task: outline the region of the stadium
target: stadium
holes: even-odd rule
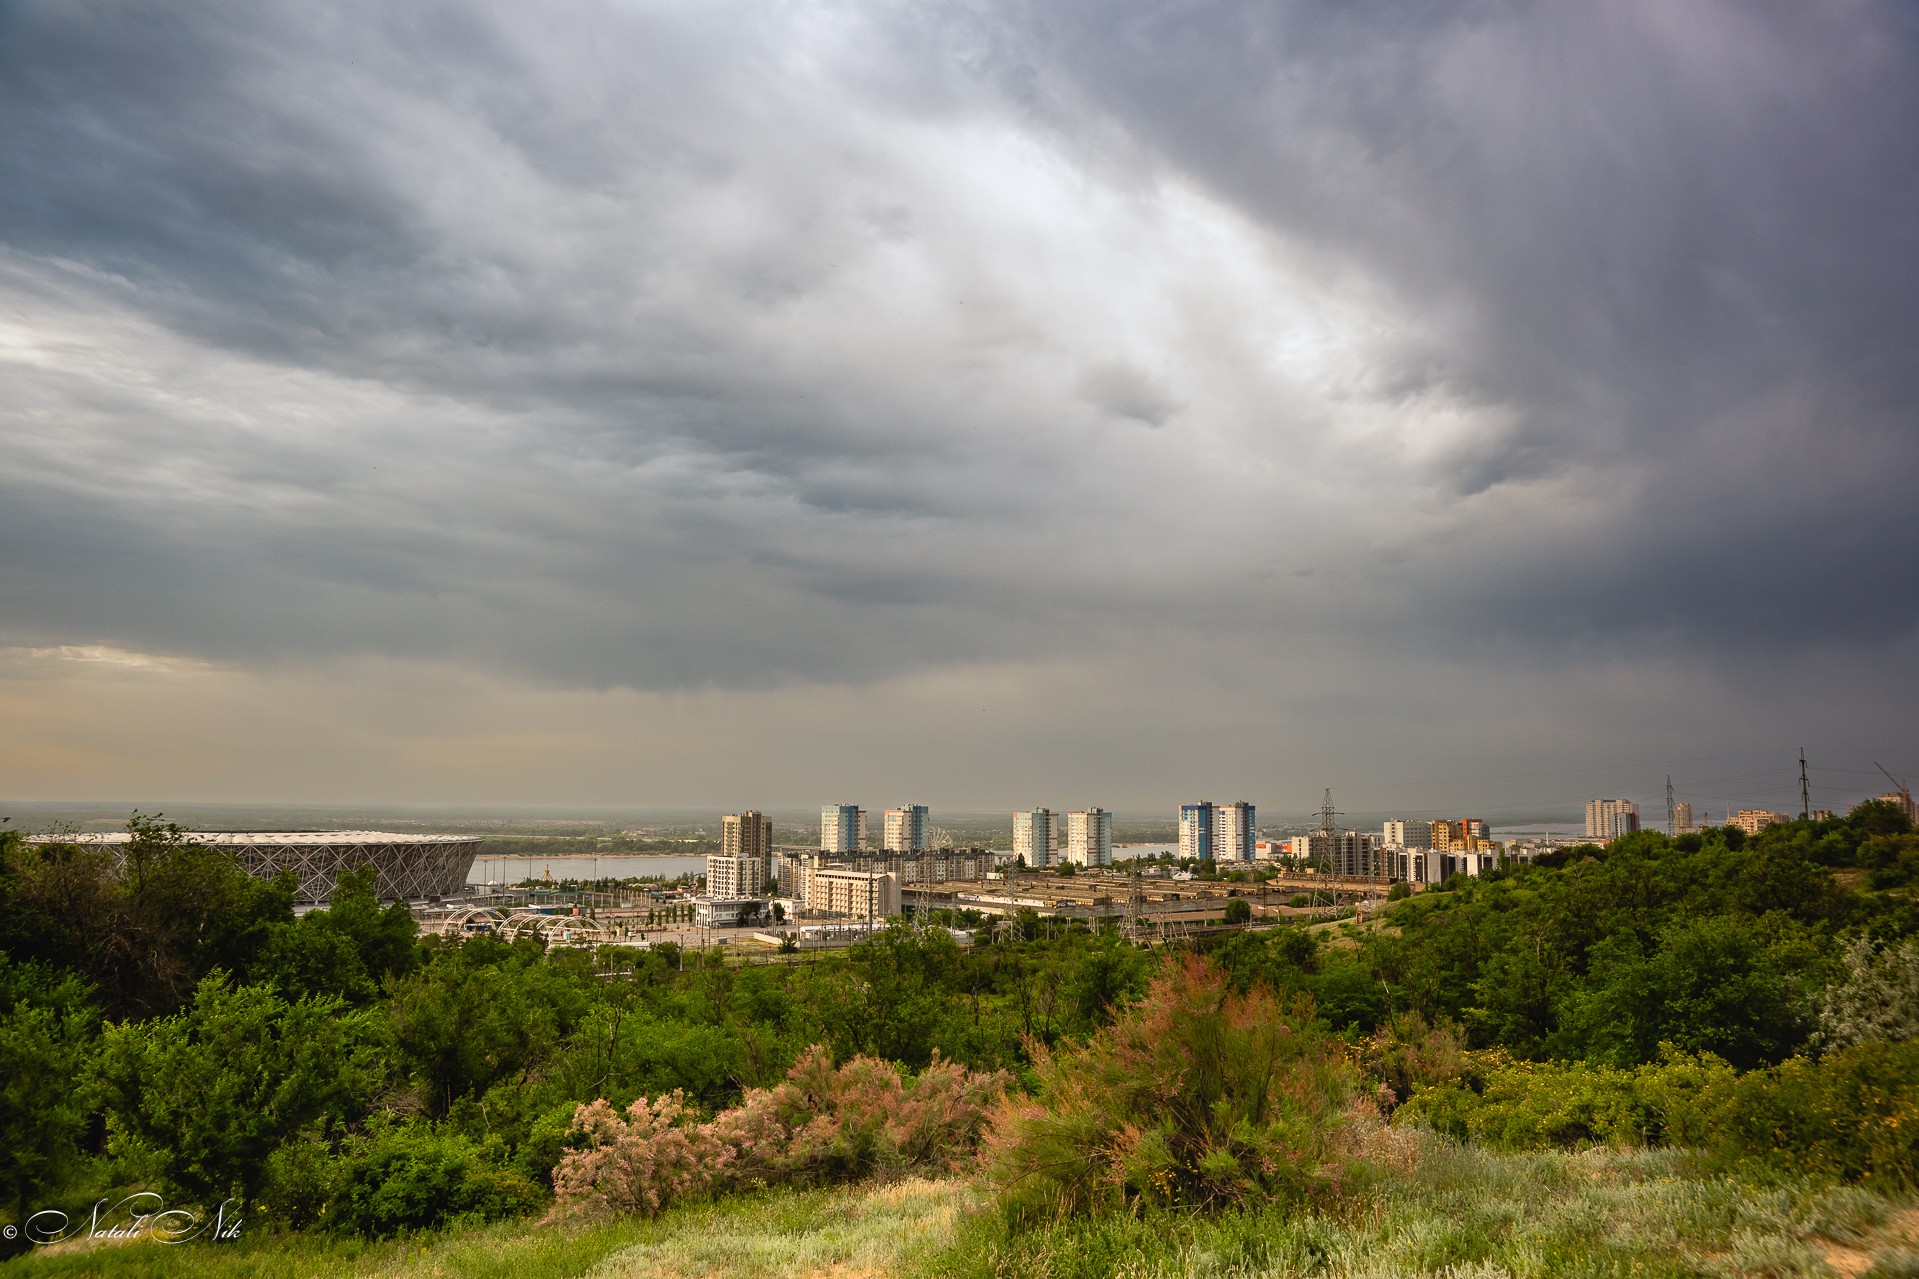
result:
[[[297,876],[296,905],[315,906],[327,902],[341,873],[370,863],[376,870],[376,892],[381,899],[414,901],[458,896],[466,892],[466,883],[481,837],[356,831],[299,831],[295,832],[182,832],[186,841],[230,852],[251,875],[267,880],[287,871]],[[125,845],[132,835],[119,832],[40,836],[33,842],[88,845]]]

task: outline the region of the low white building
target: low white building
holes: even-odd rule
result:
[[[726,897],[699,896],[693,899],[695,925],[704,928],[733,927],[769,921],[771,916],[770,904],[766,899],[754,897]]]

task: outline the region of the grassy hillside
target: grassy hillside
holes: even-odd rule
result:
[[[1325,1276],[1329,1279],[1397,1279],[1401,1276],[1565,1276],[1890,1277],[1919,1275],[1919,1209],[1908,1200],[1789,1179],[1760,1184],[1698,1173],[1685,1155],[1673,1151],[1492,1154],[1425,1134],[1408,1147],[1404,1171],[1334,1213],[1273,1209],[1204,1219],[1176,1214],[1091,1218],[1013,1234],[971,1181],[918,1179],[837,1190],[783,1191],[670,1210],[657,1219],[565,1228],[516,1222],[414,1242],[358,1247],[305,1235],[227,1245],[125,1245],[26,1257],[0,1269],[7,1276],[98,1276],[102,1279],[300,1279],[305,1276],[475,1277],[633,1279],[832,1279],[1132,1276]]]

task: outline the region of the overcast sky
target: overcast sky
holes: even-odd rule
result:
[[[1872,760],[1919,773],[1919,7],[1890,0],[1608,0],[1604,3],[953,3],[0,3],[0,797],[799,806],[826,801],[1143,809],[1206,797],[1305,811],[1328,785],[1355,810],[1557,808],[1675,780],[1702,807],[1795,800],[1799,745],[1832,803],[1875,790]]]

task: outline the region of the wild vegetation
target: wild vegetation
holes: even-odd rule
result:
[[[580,1105],[602,1099],[615,1109],[678,1092],[688,1113],[708,1116],[783,1081],[811,1046],[839,1064],[864,1055],[919,1077],[937,1058],[988,1074],[1025,1064],[1029,1045],[1086,1036],[1146,985],[1153,957],[1091,934],[963,950],[943,931],[894,930],[848,952],[747,968],[665,945],[650,951],[554,951],[479,936],[457,945],[419,937],[405,907],[379,905],[367,876],[347,876],[328,909],[293,918],[291,883],[262,883],[161,823],[138,822],[124,863],[99,847],[0,841],[0,1185],[15,1222],[31,1208],[81,1206],[100,1194],[141,1185],[202,1205],[233,1197],[260,1226],[376,1237],[545,1210]]]
[[[694,952],[553,952],[481,938],[440,946],[350,878],[329,909],[292,919],[290,886],[257,883],[158,824],[140,823],[124,865],[87,848],[0,843],[0,1174],[14,1215],[150,1185],[179,1202],[240,1204],[258,1241],[218,1254],[239,1273],[310,1273],[400,1258],[377,1241],[403,1238],[490,1267],[459,1241],[600,1240],[552,1262],[560,1274],[590,1252],[618,1273],[695,1272],[691,1259],[763,1240],[722,1268],[748,1274],[789,1244],[838,1258],[833,1213],[914,1214],[923,1237],[889,1253],[864,1234],[867,1263],[890,1271],[974,1274],[1572,1272],[1815,1274],[1837,1248],[1902,1274],[1919,1133],[1919,840],[1890,806],[1867,805],[1843,819],[1670,838],[1646,834],[1399,899],[1367,923],[1239,931],[1196,952],[1154,953],[1087,931],[960,948],[943,931],[896,928],[839,956],[740,968]],[[70,1264],[49,1251],[10,1264],[38,1273]]]

